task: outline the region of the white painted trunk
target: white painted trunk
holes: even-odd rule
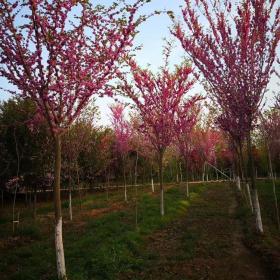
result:
[[[57,222],[56,221],[55,232],[55,239],[56,257],[57,265],[58,279],[62,279],[65,280],[67,279],[66,274],[65,262],[64,253],[63,243],[62,232],[62,218],[61,216]]]
[[[71,222],[73,217],[72,212],[72,198],[71,191],[69,191],[69,217]]]
[[[238,175],[236,178],[236,182],[238,190],[241,191],[241,187],[240,178]]]
[[[187,194],[187,198],[189,198],[189,183],[187,181],[186,188]]]
[[[161,212],[160,210],[161,213],[161,216],[164,216],[165,212],[164,214],[164,191],[165,190],[161,189],[161,195],[160,202],[160,206],[161,210],[160,208]]]
[[[180,181],[182,184],[183,180],[182,167],[182,163],[180,162],[179,166],[180,170]]]
[[[251,195],[250,188],[248,183],[246,183],[246,188],[248,196],[249,204],[250,207],[253,214],[253,207]]]
[[[124,189],[125,201],[126,203],[128,199],[127,198],[127,186],[125,184]]]
[[[152,190],[153,194],[155,190],[154,187],[154,182],[152,177],[151,182]]]
[[[263,233],[263,227],[261,215],[261,211],[258,196],[258,192],[255,188],[255,190],[253,190],[253,203],[255,215],[256,221],[256,226],[257,230],[259,233]]]

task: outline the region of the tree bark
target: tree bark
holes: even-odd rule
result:
[[[252,200],[254,212],[255,217],[256,227],[257,232],[262,233],[263,233],[263,227],[262,222],[260,204],[259,206],[258,192],[256,186],[256,179],[255,175],[256,175],[254,166],[254,162],[252,152],[252,148],[251,137],[250,132],[247,138],[247,142],[248,158],[250,177],[251,177],[252,197],[253,197]]]
[[[202,180],[204,183],[205,179],[205,172],[206,164],[204,161],[203,168]]]
[[[80,211],[82,208],[82,200],[81,196],[80,183],[79,168],[79,166],[77,160],[76,161],[75,165],[76,169],[77,182],[79,197],[79,199]]]
[[[188,164],[188,160],[186,156],[185,161],[186,175],[186,195],[188,199],[189,197],[189,179]]]
[[[126,203],[128,199],[127,198],[127,188],[126,181],[125,166],[125,159],[123,156],[123,173],[124,187],[124,191],[125,201]]]
[[[61,201],[60,192],[61,170],[61,135],[55,135],[55,161],[54,184],[54,197],[55,219],[55,241],[56,257],[57,269],[58,279],[63,280],[67,279],[66,273],[63,242],[62,225],[62,220]]]
[[[182,167],[182,162],[179,163],[180,177],[180,183],[184,182],[183,181]]]
[[[138,195],[137,182],[138,164],[138,160],[139,156],[138,149],[137,150],[135,165],[134,176],[135,193],[135,224],[137,230],[138,227]]]
[[[13,217],[13,233],[15,229],[15,208],[17,192],[18,188],[20,165],[20,158],[18,146],[16,135],[16,128],[14,128],[14,136],[15,146],[17,158],[17,174],[16,172],[17,180],[14,194],[13,205],[12,213]],[[18,217],[18,221],[19,223],[19,219]],[[18,216],[19,218],[19,215]]]
[[[69,218],[71,222],[73,218],[72,207],[72,193],[71,188],[70,186],[69,193]]]
[[[164,196],[163,179],[163,155],[164,153],[162,149],[159,153],[159,171],[160,187],[160,212],[161,216],[164,216],[165,213],[164,208]]]
[[[236,178],[236,182],[238,190],[239,191],[241,191],[241,187],[240,178],[238,175]]]
[[[250,208],[252,212],[253,214],[254,212],[254,208],[253,207],[251,193],[249,185],[249,183],[246,183],[246,189],[248,197],[248,201]]]

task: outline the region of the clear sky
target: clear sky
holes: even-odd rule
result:
[[[136,59],[140,65],[145,65],[150,64],[153,70],[156,70],[162,63],[162,54],[163,38],[172,38],[169,32],[169,28],[171,24],[171,20],[166,14],[162,14],[149,19],[147,22],[143,23],[139,29],[140,33],[136,36],[135,44],[144,46],[137,54]],[[141,13],[148,14],[156,10],[172,10],[176,16],[181,16],[180,6],[184,4],[184,0],[153,0],[141,9]],[[113,103],[112,99],[108,98],[98,98],[97,103],[101,112],[101,124],[109,124],[109,112],[108,105]],[[177,41],[175,39],[175,46],[171,60],[172,64],[178,63],[184,55],[184,52]],[[269,104],[271,104],[272,96],[272,91],[276,89],[276,80],[272,79],[269,87],[271,90],[267,95]],[[115,1],[112,0],[95,0],[94,3],[98,3],[106,5],[109,5]],[[200,85],[196,85],[193,90],[200,94],[203,90]],[[7,88],[8,86],[7,82],[0,78],[0,86]],[[0,93],[0,99],[7,99],[9,95]]]

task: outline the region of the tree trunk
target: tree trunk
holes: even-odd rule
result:
[[[251,183],[253,200],[253,206],[256,224],[256,228],[257,232],[262,233],[263,233],[263,227],[262,222],[260,204],[259,206],[258,192],[256,186],[256,180],[255,176],[256,174],[254,168],[254,162],[252,152],[252,150],[251,135],[249,134],[247,138],[247,145],[249,165],[249,170],[251,179]]]
[[[15,146],[17,158],[17,174],[16,172],[17,180],[14,194],[13,205],[12,213],[13,217],[13,233],[15,229],[15,208],[17,192],[18,188],[19,180],[20,162],[20,158],[18,146],[16,135],[16,128],[14,128],[14,136]],[[19,223],[19,219],[18,217],[18,221]],[[19,215],[18,216],[19,218]]]
[[[127,188],[126,181],[125,166],[125,159],[123,156],[123,174],[124,186],[124,190],[125,202],[127,202]]]
[[[278,228],[280,231],[280,224],[279,213],[278,204],[278,200],[276,192],[276,187],[275,178],[273,172],[273,168],[272,163],[270,150],[268,142],[267,143],[268,158],[269,162],[270,177],[272,181],[273,188],[273,192],[275,205],[275,211],[277,223]]]
[[[178,165],[179,165],[178,161],[176,159],[176,181],[177,185],[179,182],[179,169]]]
[[[139,155],[138,152],[138,148],[137,151],[135,164],[134,177],[135,193],[135,224],[137,230],[138,227],[138,193],[137,184],[138,162]]]
[[[57,269],[58,279],[63,280],[67,279],[66,273],[63,242],[62,227],[62,220],[61,203],[60,192],[61,170],[61,135],[55,135],[55,161],[54,184],[54,197],[55,219],[55,241],[56,257]]]
[[[151,179],[151,185],[153,194],[155,190],[154,188],[154,185],[153,176]]]
[[[236,178],[236,182],[238,190],[241,191],[241,187],[240,178],[238,175]]]
[[[205,172],[206,164],[204,161],[203,168],[202,180],[204,183],[205,177]]]
[[[186,175],[186,195],[188,199],[189,197],[189,178],[188,165],[188,161],[187,157],[185,157],[185,161]]]
[[[246,189],[248,197],[248,201],[250,208],[253,214],[254,210],[252,202],[251,194],[250,190],[249,183],[246,183]]]
[[[161,216],[164,216],[165,213],[164,208],[164,196],[163,179],[163,153],[165,153],[161,150],[159,153],[159,171],[160,187],[160,212]]]
[[[81,196],[80,183],[79,168],[77,160],[75,165],[76,169],[77,183],[78,188],[79,198],[80,211],[82,208],[82,200]]]
[[[180,161],[179,165],[180,175],[180,183],[184,182],[183,181],[182,167],[182,163]]]
[[[71,188],[70,186],[69,193],[69,216],[71,222],[73,218],[72,209],[72,193]]]

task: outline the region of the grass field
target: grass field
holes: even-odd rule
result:
[[[161,255],[167,254],[166,258],[177,265],[183,261],[189,262],[193,261],[194,265],[200,265],[194,260],[204,258],[214,260],[219,263],[224,257],[228,257],[234,242],[228,242],[235,227],[233,222],[232,228],[224,225],[232,223],[232,214],[226,207],[235,200],[233,193],[228,193],[228,183],[191,184],[191,198],[186,200],[184,186],[173,186],[168,188],[165,195],[166,207],[166,216],[161,218],[159,214],[159,192],[152,194],[149,187],[138,189],[138,224],[136,228],[135,219],[135,193],[133,188],[128,192],[129,203],[123,202],[123,191],[110,192],[108,201],[105,193],[88,194],[82,198],[82,209],[79,208],[79,202],[78,198],[73,198],[73,222],[68,219],[67,201],[63,202],[64,228],[64,243],[67,272],[70,280],[89,279],[150,279],[149,275],[141,276],[141,271],[151,271],[157,264],[161,263]],[[38,216],[35,222],[32,217],[32,209],[21,207],[21,222],[16,233],[12,235],[11,214],[11,208],[4,208],[0,216],[0,274],[2,280],[13,279],[56,279],[53,231],[53,219],[52,204],[48,202],[38,203]],[[262,254],[262,249],[272,254],[280,243],[274,215],[272,189],[270,181],[262,181],[258,184],[265,231],[265,236],[256,238],[252,229],[252,218],[245,204],[239,205],[234,217],[242,222],[246,240],[256,241],[258,245],[258,254]],[[227,236],[224,240],[220,238],[215,238],[217,233]],[[181,278],[170,278],[167,273],[162,279],[183,279]],[[280,182],[277,186],[278,196],[280,196]],[[224,232],[218,233],[216,228],[223,228]],[[179,249],[174,251],[170,247]],[[190,279],[198,279],[191,276]]]
[[[105,194],[92,194],[82,199],[82,210],[79,210],[78,198],[73,200],[74,207],[73,211],[74,215],[73,222],[69,221],[67,214],[67,202],[63,202],[64,210],[64,243],[67,268],[70,279],[114,279],[115,275],[119,273],[140,269],[153,256],[146,256],[142,254],[141,247],[145,238],[154,231],[163,227],[178,216],[185,212],[189,203],[185,198],[184,189],[177,187],[166,190],[166,216],[162,219],[159,214],[159,200],[158,195],[149,193],[145,190],[139,190],[138,213],[138,225],[136,229],[135,218],[135,202],[133,189],[128,193],[130,200],[127,204],[123,202],[123,192],[110,193],[108,202]],[[0,268],[1,279],[56,279],[55,258],[53,245],[52,204],[43,202],[38,209],[38,216],[36,223],[32,218],[32,209],[22,209],[21,222],[17,232],[13,235],[11,231],[11,217],[8,210],[2,212],[0,221],[1,225],[0,232],[1,239]],[[192,188],[191,199],[195,198],[205,187],[197,185]]]

